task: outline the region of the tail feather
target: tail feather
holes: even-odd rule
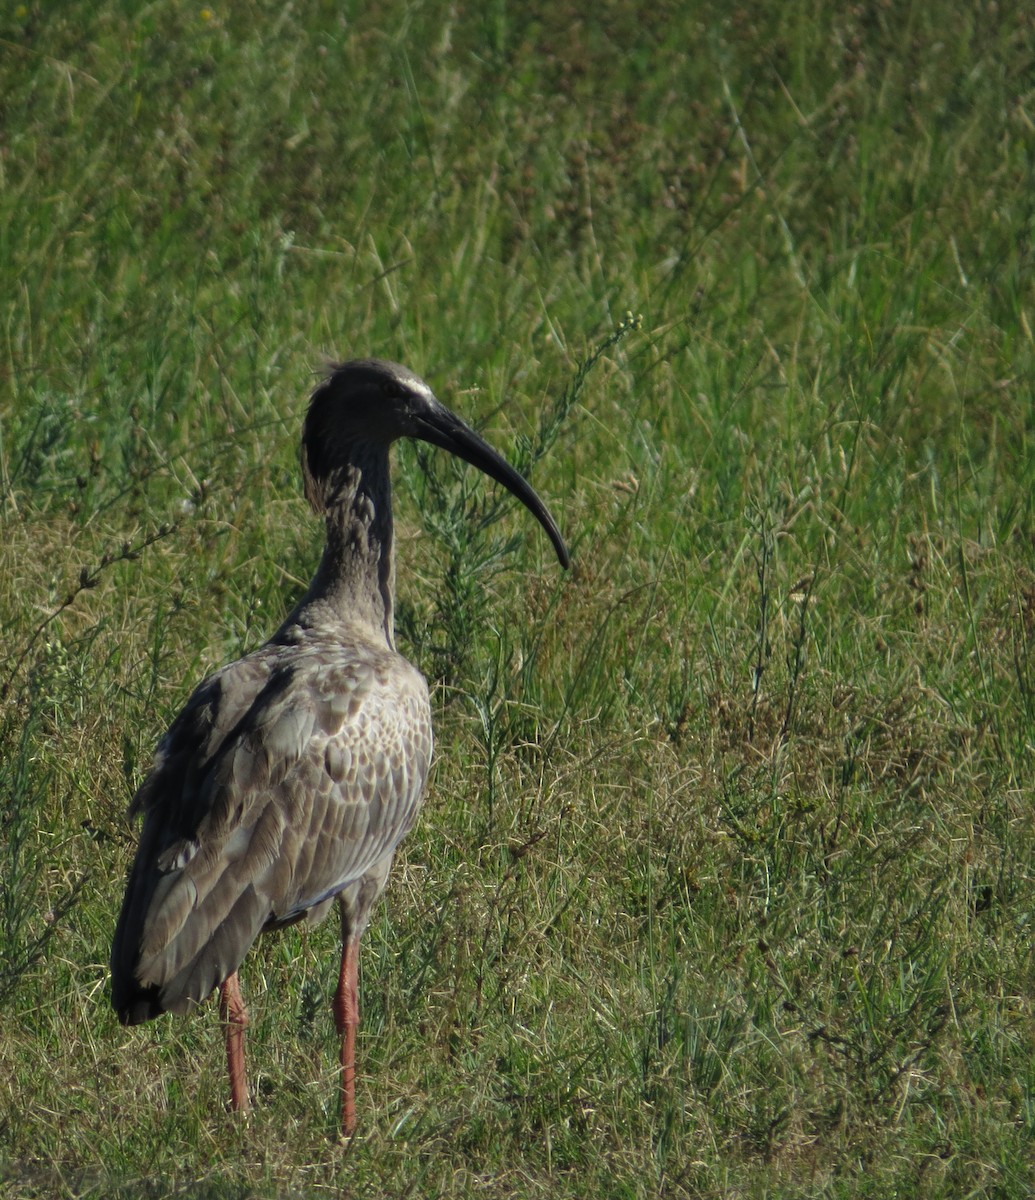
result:
[[[187,923],[179,923],[178,932],[162,946],[155,946],[149,935],[155,924],[155,907],[170,895],[166,874],[155,869],[152,858],[142,851],[134,864],[113,941],[111,960],[113,1007],[123,1025],[139,1024],[167,1012],[182,1013],[204,1000],[237,969],[267,921],[268,905],[250,884],[230,903],[219,894],[217,910],[210,917],[202,904]]]

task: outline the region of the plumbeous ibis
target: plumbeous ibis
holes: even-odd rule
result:
[[[341,1045],[342,1128],[347,1136],[355,1130],[355,1039],[358,1020],[358,946],[374,904],[386,883],[396,849],[414,822],[422,801],[432,753],[431,709],[424,677],[395,648],[393,613],[394,567],[389,448],[398,437],[418,438],[462,458],[508,488],[544,526],[563,567],[569,564],[565,543],[544,504],[519,473],[439,401],[423,381],[402,365],[367,359],[334,367],[312,395],[303,428],[301,458],[305,495],[326,524],[326,544],[316,575],[292,612],[264,645],[211,675],[197,687],[158,745],[153,765],[132,801],[130,813],[144,817],[111,954],[113,1006],[123,1024],[138,1024],[165,1012],[184,1013],[219,989],[233,1109],[249,1108],[244,1062],[245,1011],[237,971],[258,934],[300,921],[319,922],[337,900],[342,922],[343,954],[333,1009]]]

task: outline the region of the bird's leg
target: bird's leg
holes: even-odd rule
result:
[[[241,994],[238,976],[236,970],[220,985],[219,992],[220,1015],[225,1027],[227,1065],[229,1075],[232,1107],[234,1111],[248,1112],[250,1108],[245,1069],[244,1048],[244,1032],[248,1022],[248,1016]]]
[[[339,982],[334,1001],[334,1013],[337,1030],[342,1039],[341,1052],[342,1129],[344,1136],[351,1137],[356,1127],[355,1092],[355,1054],[356,1034],[359,1022],[358,983],[359,937],[353,934],[348,921],[343,915],[343,948]]]

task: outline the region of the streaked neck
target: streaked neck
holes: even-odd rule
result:
[[[394,558],[390,479],[387,448],[366,443],[352,446],[346,462],[335,470],[326,490],[326,544],[321,561],[308,589],[285,624],[313,625],[332,620],[347,624],[363,624],[373,633],[382,635],[390,648],[394,649]]]

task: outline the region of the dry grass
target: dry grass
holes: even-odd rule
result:
[[[1028,1196],[1032,1163],[1032,747],[1035,647],[1028,18],[940,5],[820,12],[799,4],[692,12],[621,1],[597,12],[405,6],[343,16],[332,6],[96,7],[73,20],[29,5],[2,17],[4,137],[0,199],[0,626],[0,1195],[234,1198],[331,1194],[664,1197]],[[295,441],[310,374],[324,352],[406,360],[531,472],[574,546],[575,568],[562,579],[529,523],[463,470],[405,447],[397,457],[401,637],[434,686],[439,755],[431,795],[364,944],[361,1133],[347,1148],[335,1143],[334,925],[264,940],[245,963],[256,1112],[247,1125],[226,1114],[216,1013],[123,1031],[107,1007],[107,948],[134,839],[122,812],[165,724],[203,673],[263,639],[304,585],[320,539],[298,494]]]

